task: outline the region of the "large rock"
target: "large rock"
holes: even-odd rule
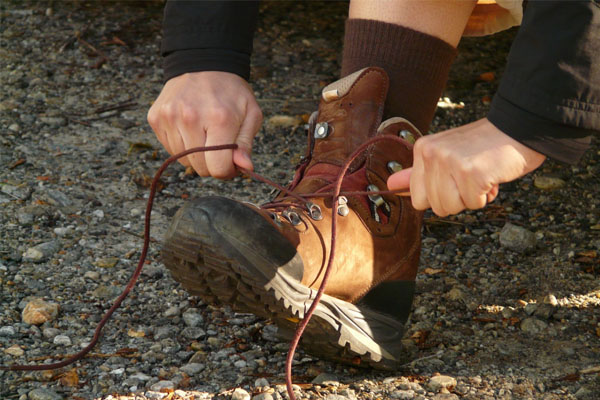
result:
[[[514,251],[522,253],[535,248],[537,240],[534,233],[524,228],[507,222],[499,234],[499,239],[502,246]]]
[[[59,309],[59,304],[47,302],[41,299],[34,299],[27,304],[22,313],[22,318],[23,322],[33,325],[40,325],[48,321],[52,321],[57,317]]]

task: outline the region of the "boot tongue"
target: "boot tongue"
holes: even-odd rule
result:
[[[375,135],[383,114],[384,104],[389,84],[387,75],[382,68],[370,67],[358,71],[327,86],[323,89],[321,102],[315,128],[311,139],[314,143],[311,161],[307,168],[305,177],[310,177],[312,168],[319,164],[329,164],[332,169],[332,175],[336,174],[338,169],[357,148],[368,139]],[[364,161],[364,157],[359,157],[351,167],[351,171],[359,166]],[[324,166],[320,165],[318,174],[322,175]]]

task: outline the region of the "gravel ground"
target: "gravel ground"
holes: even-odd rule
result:
[[[145,112],[162,87],[159,52],[161,3],[55,2],[51,3],[3,1],[0,5],[1,24],[0,165],[0,364],[52,362],[50,355],[71,354],[88,343],[101,316],[125,285],[139,257],[148,181],[166,155],[145,122]],[[316,359],[300,351],[294,371],[298,397],[314,399],[594,399],[600,392],[600,147],[597,140],[577,167],[548,162],[533,175],[503,186],[499,198],[484,210],[442,219],[426,214],[422,258],[413,313],[404,341],[413,358],[398,372],[381,372],[347,367]],[[283,368],[288,343],[280,342],[270,321],[208,305],[186,294],[159,262],[159,243],[170,218],[188,197],[215,193],[258,202],[268,199],[271,189],[240,177],[228,182],[195,178],[178,165],[168,170],[153,214],[152,247],[140,282],[105,329],[100,343],[89,358],[56,372],[0,372],[0,399],[285,399]],[[316,106],[320,88],[337,77],[346,3],[265,3],[262,8],[253,69],[253,85],[267,121],[255,143],[255,170],[284,183],[304,150],[305,118]],[[491,38],[465,40],[432,130],[455,126],[484,116],[495,89],[514,30]]]

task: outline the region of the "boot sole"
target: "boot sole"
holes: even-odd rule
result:
[[[213,224],[210,218],[198,218],[204,211],[193,203],[188,203],[175,216],[164,243],[162,251],[163,262],[177,281],[191,294],[195,295],[212,304],[230,305],[235,311],[248,312],[274,321],[283,337],[291,338],[298,321],[303,318],[317,292],[301,284],[276,265],[249,261],[243,254],[252,250],[229,235],[219,231],[218,224]],[[352,304],[324,294],[304,333],[300,344],[308,353],[331,360],[364,367],[392,370],[407,361],[408,355],[403,348],[401,341],[405,325],[391,316],[374,311],[364,306]]]

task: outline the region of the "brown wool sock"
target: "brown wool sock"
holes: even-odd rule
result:
[[[375,66],[383,68],[390,77],[390,87],[385,105],[384,118],[397,116],[406,118],[414,124],[422,133],[426,133],[433,118],[437,102],[447,81],[449,70],[457,52],[455,48],[439,38],[398,25],[374,20],[356,19],[349,19],[346,23],[342,64],[342,77],[366,67]]]

